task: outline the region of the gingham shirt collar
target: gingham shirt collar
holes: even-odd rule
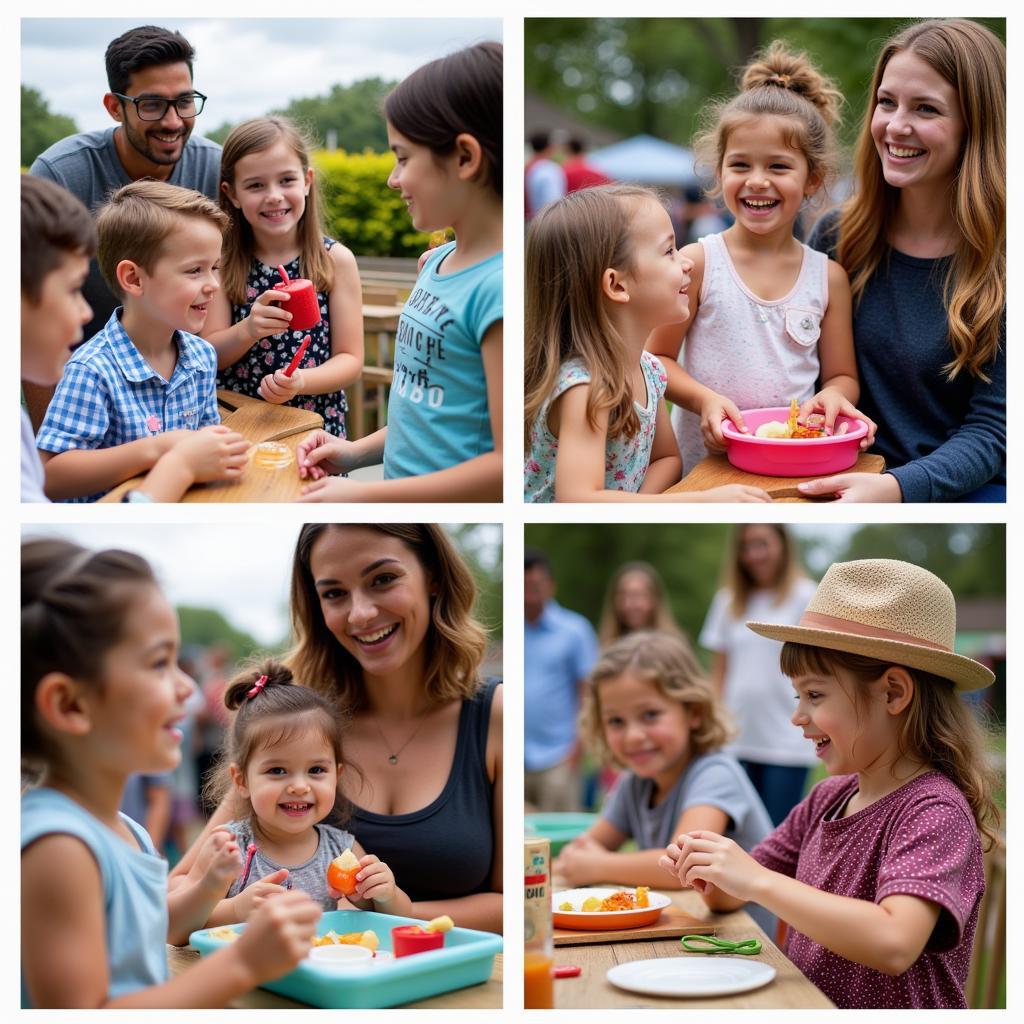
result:
[[[106,337],[109,351],[121,372],[128,381],[139,383],[152,379],[162,380],[159,375],[140,353],[123,327],[120,317],[123,311],[123,305],[115,309],[102,332]],[[180,382],[180,378],[202,365],[195,361],[193,335],[175,329],[173,339],[177,344],[178,358],[172,378],[168,383],[168,390],[173,390]]]

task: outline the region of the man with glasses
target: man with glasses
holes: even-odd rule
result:
[[[202,112],[206,97],[194,89],[192,77],[194,49],[180,33],[153,26],[144,26],[130,30],[109,44],[105,57],[109,91],[102,100],[116,127],[69,136],[50,147],[33,162],[29,172],[59,183],[92,210],[103,204],[116,189],[143,178],[152,178],[201,192],[217,201],[221,146],[202,137],[191,137],[196,117]],[[94,314],[91,322],[85,326],[83,337],[89,338],[104,326],[118,303],[100,274],[95,258],[82,291]],[[42,398],[42,412],[48,399],[25,392],[34,421]]]

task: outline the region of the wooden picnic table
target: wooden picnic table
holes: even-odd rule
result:
[[[796,489],[799,484],[819,477],[778,477],[754,474],[735,468],[723,453],[722,455],[707,455],[678,483],[667,489],[665,493],[682,493],[704,490],[730,484],[741,484],[763,488],[777,502],[802,503],[816,502],[823,499],[803,497]],[[854,466],[845,472],[883,473],[885,467],[884,458],[880,455],[861,452]]]
[[[494,959],[494,965],[490,979],[482,984],[456,990],[426,999],[404,1004],[408,1008],[453,1009],[500,1009],[502,1005],[502,954],[497,954]],[[253,1009],[311,1009],[307,1005],[258,987],[229,1003],[230,1008]],[[175,976],[199,960],[200,953],[191,947],[179,947],[167,946],[167,956],[171,977]]]
[[[293,461],[279,468],[265,468],[250,461],[242,478],[230,481],[218,481],[192,486],[181,500],[190,503],[281,502],[298,500],[307,481],[300,479],[294,457],[297,446],[324,423],[319,413],[294,407],[270,403],[221,388],[217,394],[223,424],[235,430],[255,444],[265,441],[277,441],[292,453]],[[100,500],[104,502],[120,502],[125,491],[141,486],[144,476],[138,476],[117,486]]]
[[[568,945],[555,947],[555,964],[581,966],[580,976],[554,980],[555,1009],[610,1009],[643,1007],[700,1009],[801,1009],[834,1008],[834,1004],[798,970],[744,910],[721,914],[710,912],[694,890],[663,890],[674,904],[693,917],[708,921],[710,933],[733,941],[755,937],[762,942],[762,950],[758,955],[742,957],[771,964],[777,971],[776,977],[767,985],[749,992],[727,996],[690,998],[650,996],[617,988],[606,979],[607,970],[620,963],[670,957],[708,955],[683,951],[678,937],[614,942],[598,941],[589,945]]]

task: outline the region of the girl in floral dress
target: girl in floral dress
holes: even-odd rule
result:
[[[221,166],[221,206],[233,221],[226,235],[222,265],[222,289],[214,299],[208,316],[206,337],[218,351],[219,386],[279,404],[287,404],[320,413],[327,431],[345,438],[346,399],[343,391],[360,377],[364,359],[361,289],[355,258],[348,248],[323,234],[315,176],[309,160],[309,144],[290,121],[279,117],[248,120],[233,130],[224,144]],[[277,290],[282,283],[277,267],[283,267],[290,279],[304,277],[314,282],[322,321],[307,331],[289,329],[288,293]],[[289,378],[284,372],[308,333],[311,342],[298,368]]]

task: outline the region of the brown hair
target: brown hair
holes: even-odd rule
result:
[[[898,738],[898,752],[940,772],[952,781],[967,799],[987,849],[996,841],[1001,812],[992,797],[998,783],[998,775],[985,756],[985,729],[956,690],[953,681],[913,668],[897,665],[909,674],[914,683],[913,697],[901,720]],[[819,647],[787,642],[782,647],[780,662],[782,672],[790,677],[809,672],[836,678],[839,670],[849,674],[857,683],[852,697],[859,709],[863,686],[880,678],[890,663],[858,655]]]
[[[651,590],[654,599],[653,620],[647,628],[659,631],[683,634],[672,612],[664,582],[654,566],[644,561],[631,561],[620,566],[613,575],[606,590],[598,630],[598,637],[601,647],[605,647],[629,632],[621,621],[616,608],[618,589],[624,577],[630,574],[637,574],[643,576]]]
[[[228,225],[228,220],[214,202],[199,192],[158,181],[143,179],[118,189],[100,209],[96,221],[98,240],[97,257],[100,271],[114,295],[123,296],[116,274],[117,264],[128,259],[150,272],[161,256],[166,239],[180,227],[182,218],[193,217],[208,219],[222,234]]]
[[[838,174],[838,152],[834,131],[839,123],[843,96],[833,81],[822,74],[805,53],[790,51],[783,42],[776,40],[756,55],[743,71],[738,94],[731,99],[712,102],[702,113],[703,127],[693,142],[698,163],[713,168],[717,184],[707,193],[713,197],[721,193],[720,176],[730,132],[740,125],[768,116],[786,118],[789,130],[787,144],[803,153],[808,163],[808,178],[816,177],[822,185],[822,195]]]
[[[800,565],[796,545],[784,523],[750,523],[733,526],[729,556],[724,566],[722,585],[731,595],[730,612],[736,620],[745,616],[752,591],[759,589],[759,585],[742,563],[741,552],[744,531],[751,526],[761,526],[771,529],[776,533],[782,544],[782,555],[775,578],[770,585],[774,593],[776,606],[784,601],[797,581],[805,577]]]
[[[367,705],[361,666],[338,642],[326,625],[310,567],[311,554],[316,541],[328,531],[352,525],[397,538],[413,552],[437,593],[431,603],[431,621],[424,640],[426,651],[425,692],[437,703],[473,697],[480,685],[479,669],[486,649],[486,631],[473,615],[477,587],[469,568],[441,526],[434,524],[339,524],[320,523],[303,525],[295,549],[290,594],[292,624],[296,642],[286,658],[291,670],[313,688],[337,700],[345,713],[355,712]]]
[[[39,303],[45,278],[60,266],[68,255],[80,254],[91,258],[96,252],[96,230],[89,211],[76,197],[54,182],[23,173],[21,177],[21,294],[32,304]]]
[[[608,267],[629,272],[635,259],[631,236],[631,223],[644,201],[665,204],[661,194],[651,189],[630,185],[606,185],[576,191],[544,207],[531,221],[526,236],[525,272],[524,449],[529,451],[531,430],[543,428],[538,421],[542,407],[554,391],[562,365],[573,357],[583,359],[591,378],[587,407],[587,421],[596,430],[598,412],[609,410],[608,438],[634,437],[641,427],[633,401],[628,351],[609,317],[602,291],[602,277]]]
[[[724,708],[719,701],[712,685],[703,672],[690,646],[681,635],[662,632],[638,631],[621,638],[603,652],[588,679],[579,720],[581,736],[605,759],[611,758],[601,719],[599,688],[601,683],[629,673],[652,683],[663,697],[699,712],[698,724],[689,737],[694,756],[718,749],[730,739],[734,731]]]
[[[241,817],[253,817],[252,804],[236,793],[230,772],[232,763],[244,777],[254,753],[316,730],[331,748],[336,764],[344,764],[342,745],[344,718],[338,707],[325,695],[305,686],[295,684],[291,671],[271,658],[252,665],[229,682],[224,693],[224,704],[233,714],[217,764],[204,782],[204,797],[213,805],[219,805],[226,796],[234,793],[238,803],[233,811]],[[345,822],[351,809],[338,787],[334,806],[329,816],[332,822]],[[257,682],[264,677],[265,683],[253,694]]]
[[[137,599],[139,587],[158,586],[151,566],[141,556],[122,550],[91,551],[69,541],[48,538],[23,541],[21,548],[21,747],[23,768],[34,775],[59,755],[41,727],[35,711],[35,690],[47,673],[60,672],[102,691],[104,661],[109,651],[122,639],[125,616]]]
[[[114,93],[126,93],[131,77],[136,72],[152,67],[185,62],[192,79],[195,54],[193,47],[181,33],[150,25],[132,28],[111,42],[106,49],[105,62],[109,89]]]
[[[253,153],[264,151],[283,141],[297,158],[304,174],[311,168],[310,153],[315,147],[313,137],[290,120],[280,115],[247,120],[234,128],[224,142],[220,166],[219,204],[230,223],[225,235],[222,259],[222,286],[229,301],[237,306],[246,302],[246,284],[255,254],[255,240],[252,228],[240,210],[233,205],[226,190],[235,188],[235,171],[239,160]],[[300,267],[303,275],[312,281],[317,292],[328,292],[334,284],[334,266],[324,245],[323,209],[315,172],[302,214],[297,226]]]
[[[999,349],[1006,299],[1006,120],[1005,47],[987,28],[968,19],[928,20],[911,25],[889,40],[882,48],[871,83],[867,110],[857,145],[854,166],[857,189],[841,210],[836,258],[848,270],[854,303],[862,299],[866,286],[890,250],[885,226],[892,223],[900,198],[900,190],[886,183],[870,127],[884,70],[894,55],[907,50],[923,60],[957,90],[964,127],[960,164],[950,191],[950,211],[958,229],[958,243],[946,274],[944,299],[949,322],[948,339],[953,358],[942,369],[951,381],[963,370],[987,383],[984,368],[993,362]]]
[[[413,142],[427,147],[439,157],[454,152],[456,136],[467,133],[480,144],[485,160],[483,184],[502,196],[503,116],[503,45],[492,41],[474,45],[422,66],[408,76],[384,100],[384,115],[397,130]]]

